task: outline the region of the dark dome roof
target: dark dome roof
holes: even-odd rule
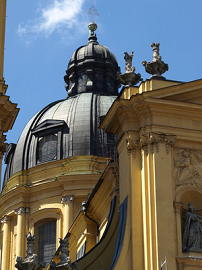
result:
[[[47,106],[32,118],[25,127],[18,141],[17,146],[13,144],[9,145],[5,161],[8,165],[5,173],[3,187],[8,180],[8,178],[19,171],[33,167],[42,163],[66,158],[70,156],[87,155],[107,156],[111,154],[106,151],[112,151],[114,146],[113,141],[102,131],[99,128],[100,120],[105,116],[116,97],[116,96],[101,95],[92,93],[83,93],[74,97],[70,97],[64,100],[55,102]],[[59,149],[61,149],[60,153],[55,155],[54,151],[50,153],[50,149],[48,149],[48,144],[53,148],[55,139]],[[42,157],[39,151],[39,143],[42,137],[47,139],[41,144],[45,146],[45,150]],[[11,152],[10,148],[15,150]],[[50,158],[50,154],[53,156]]]
[[[47,106],[34,116],[27,124],[22,132],[17,144],[9,144],[5,158],[7,166],[4,177],[3,187],[12,175],[22,170],[28,169],[43,163],[66,158],[71,156],[86,155],[111,156],[114,146],[114,137],[111,137],[99,129],[100,122],[107,113],[118,93],[118,83],[116,77],[119,68],[115,57],[107,48],[97,43],[97,39],[94,33],[90,32],[89,42],[85,46],[81,47],[74,52],[68,66],[65,78],[69,95],[67,99],[54,102]]]

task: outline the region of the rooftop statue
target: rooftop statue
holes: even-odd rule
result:
[[[160,74],[166,73],[164,72],[168,71],[168,64],[165,64],[161,59],[161,57],[159,53],[159,49],[160,43],[154,43],[154,41],[151,45],[151,46],[153,49],[153,58],[152,62],[150,62],[142,61],[143,66],[145,66],[145,71],[150,74],[152,74],[152,77],[158,77],[162,79],[166,79]]]
[[[152,62],[154,62],[161,61],[161,57],[159,53],[159,49],[160,43],[154,43],[154,41],[151,45],[152,48],[153,46],[153,58]]]
[[[26,250],[27,255],[23,261],[21,257],[17,257],[15,267],[20,270],[42,270],[45,266],[45,264],[43,263],[39,263],[37,259],[37,255],[35,254],[34,253],[34,242],[36,238],[34,234],[33,237],[30,232],[28,233],[30,234],[26,235],[27,241],[27,252]]]
[[[131,86],[136,84],[140,81],[142,81],[141,75],[138,73],[137,75],[135,72],[135,68],[136,67],[132,66],[132,61],[134,52],[133,51],[129,54],[126,52],[124,52],[125,56],[124,55],[125,63],[125,68],[126,72],[123,74],[119,74],[118,76],[118,80],[124,85],[126,85]]]
[[[69,248],[68,250],[69,242],[69,238],[70,234],[68,234],[66,238],[62,239],[60,237],[60,246],[59,248],[61,252],[60,258],[60,262],[56,265],[56,264],[53,260],[50,265],[50,270],[79,270],[76,261],[75,263],[71,263],[71,258],[69,256]]]
[[[130,72],[134,73],[135,71],[135,67],[132,67],[132,63],[133,55],[134,51],[133,50],[130,54],[130,55],[126,52],[124,52],[125,56],[124,55],[125,62],[126,68],[125,66],[126,73],[132,73]]]
[[[193,251],[198,252],[202,252],[202,217],[201,217],[194,213],[194,208],[192,204],[190,202],[188,205],[188,210],[186,214],[186,219],[184,227],[183,241],[182,242],[183,248],[183,252],[188,252]]]

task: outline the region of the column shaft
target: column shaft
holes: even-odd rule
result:
[[[16,257],[20,256],[20,257],[24,258],[25,252],[25,247],[24,243],[25,235],[25,209],[22,207],[21,207],[14,212],[17,214],[17,238],[16,253]]]
[[[2,261],[2,270],[5,269],[9,269],[9,265],[10,259],[9,261],[10,253],[10,226],[11,226],[10,222],[10,218],[6,216],[5,216],[1,222],[4,223],[3,232],[3,244]]]
[[[67,196],[63,197],[61,202],[64,204],[64,215],[63,232],[63,237],[65,237],[69,229],[69,228],[73,221],[73,203],[74,197],[72,196]]]

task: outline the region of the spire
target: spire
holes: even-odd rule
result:
[[[92,5],[88,12],[86,13],[91,16],[91,22],[88,26],[89,30],[89,39],[88,37],[89,42],[92,41],[97,41],[97,38],[95,33],[93,32],[96,31],[97,27],[97,25],[94,21],[94,17],[100,15],[97,12],[97,11],[93,5]]]
[[[97,38],[95,33],[93,32],[96,31],[97,27],[97,25],[93,22],[92,22],[88,25],[89,31],[89,37],[88,38],[89,42],[93,41],[97,41]]]

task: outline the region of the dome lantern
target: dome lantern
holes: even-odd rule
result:
[[[97,28],[97,26],[93,21],[88,25],[89,30],[89,34],[88,43],[85,45],[80,47],[73,53],[68,65],[64,78],[66,85],[66,89],[68,93],[68,96],[73,96],[83,92],[100,93],[114,95],[118,94],[119,83],[117,79],[117,76],[120,72],[116,58],[110,50],[106,47],[98,43],[96,35],[94,32]]]

